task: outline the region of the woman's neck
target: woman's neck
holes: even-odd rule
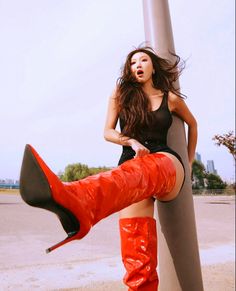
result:
[[[153,85],[153,84],[148,83],[144,83],[142,88],[144,92],[147,96],[160,95],[162,94],[162,91],[159,89],[154,88]]]

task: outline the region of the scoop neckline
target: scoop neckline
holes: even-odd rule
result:
[[[159,110],[162,106],[165,96],[165,93],[163,93],[162,99],[161,103],[158,108],[155,109],[150,111],[151,112],[155,112],[159,111]],[[156,95],[151,95],[154,96]]]

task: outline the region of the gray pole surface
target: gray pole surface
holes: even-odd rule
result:
[[[199,254],[194,211],[191,184],[184,125],[182,120],[174,115],[173,123],[169,131],[168,138],[168,145],[181,155],[184,163],[186,171],[186,177],[184,185],[177,199],[171,202],[166,203],[158,202],[159,230],[158,228],[159,238],[159,263],[160,291],[203,291],[203,286]],[[168,51],[175,52],[171,22],[168,4],[168,0],[143,0],[143,6],[145,33],[146,41],[154,48],[158,55],[162,57],[171,59],[172,57]]]

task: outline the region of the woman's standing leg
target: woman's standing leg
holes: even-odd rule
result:
[[[129,287],[129,290],[156,291],[158,287],[157,264],[157,241],[156,222],[153,217],[154,211],[154,200],[150,198],[134,204],[120,211],[120,216],[119,225],[120,229],[121,249],[122,259],[126,272],[126,273],[123,279],[124,283]]]

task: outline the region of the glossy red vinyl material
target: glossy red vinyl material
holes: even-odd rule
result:
[[[75,182],[66,183],[62,183],[59,179],[49,168],[33,148],[31,147],[32,152],[45,175],[49,184],[53,198],[56,202],[69,210],[76,216],[80,223],[80,230],[75,238],[79,239],[85,236],[93,225],[102,219],[132,204],[140,201],[149,197],[154,196],[158,199],[171,191],[175,185],[176,177],[176,172],[172,160],[163,154],[159,153],[150,154],[143,157],[136,158],[128,161],[113,170],[94,175]]]
[[[154,218],[148,217],[134,217],[132,218],[123,218],[119,220],[120,233],[121,243],[121,248],[122,260],[126,270],[126,273],[123,280],[125,284],[129,287],[129,290],[148,291],[157,291],[158,285],[158,277],[156,269],[157,267],[157,239],[156,222]]]

